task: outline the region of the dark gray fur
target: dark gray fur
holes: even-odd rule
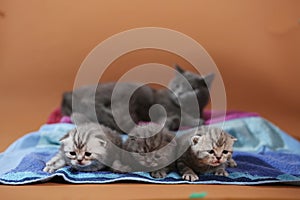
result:
[[[121,122],[121,127],[117,124],[112,112],[111,106],[112,102],[112,98],[113,90],[115,89],[116,83],[102,83],[96,86],[88,86],[77,89],[72,92],[67,92],[63,94],[63,98],[61,107],[63,116],[64,115],[70,116],[74,113],[82,113],[87,117],[89,121],[98,122],[102,124],[120,132],[127,132],[133,128],[135,122],[136,125],[140,121],[150,121],[148,113],[149,108],[153,103],[153,92],[151,88],[146,85],[139,87],[133,94],[130,98],[129,105],[129,109],[130,117],[126,112],[126,108],[127,102],[124,102],[125,97],[129,95],[128,91],[137,86],[133,83],[122,83],[118,84],[119,89],[115,96],[117,100],[118,100],[114,106],[117,116]],[[92,92],[96,91],[95,96]],[[134,123],[130,123],[132,119]],[[95,98],[93,100],[93,94]]]
[[[156,91],[155,96],[155,103],[162,105],[166,108],[167,116],[166,126],[170,130],[175,131],[182,127],[195,127],[203,124],[204,121],[203,116],[203,112],[204,108],[208,103],[210,99],[209,89],[211,86],[214,76],[214,74],[210,74],[203,77],[197,74],[187,71],[183,70],[180,66],[176,65],[176,69],[179,73],[170,81],[169,86],[170,90],[168,89],[164,89]],[[192,102],[194,96],[196,101],[197,102]],[[182,79],[185,77],[186,81]]]
[[[170,81],[169,86],[171,90],[165,89],[155,90],[146,85],[143,86],[134,92],[129,102],[129,111],[130,115],[126,112],[127,106],[125,106],[124,97],[129,96],[128,91],[135,87],[136,83],[124,83],[118,84],[120,88],[116,95],[117,102],[114,108],[118,118],[121,123],[118,125],[113,115],[111,107],[111,97],[116,84],[114,83],[101,83],[96,86],[88,86],[77,89],[72,92],[68,92],[64,93],[61,107],[62,109],[62,114],[69,116],[76,112],[84,114],[89,120],[94,122],[98,121],[99,123],[109,127],[120,132],[129,132],[135,125],[142,121],[146,122],[151,120],[158,123],[162,122],[161,116],[164,114],[160,112],[155,113],[150,120],[149,111],[150,107],[155,104],[160,104],[166,109],[167,117],[165,127],[173,131],[178,130],[180,126],[195,127],[203,124],[203,110],[210,100],[209,89],[215,75],[211,74],[203,77],[197,74],[187,71],[185,71],[177,65],[176,66],[177,71],[189,82],[190,88],[186,84],[178,74]],[[193,95],[196,95],[197,99],[198,111],[192,106],[190,102]],[[184,105],[182,110],[180,107],[179,101]],[[93,92],[96,91],[95,98],[93,100]]]

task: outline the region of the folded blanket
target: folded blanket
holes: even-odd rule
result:
[[[150,176],[149,173],[139,172],[123,174],[113,173],[108,171],[90,172],[80,172],[72,170],[68,167],[65,167],[52,174],[46,173],[42,171],[47,161],[58,151],[59,145],[59,139],[71,129],[74,128],[74,124],[65,123],[47,124],[42,126],[40,130],[26,135],[15,142],[4,152],[0,154],[0,183],[5,184],[17,185],[47,181],[55,177],[62,177],[65,181],[75,183],[106,183],[120,181],[134,181],[154,183],[169,184],[187,183],[198,184],[224,184],[253,185],[269,183],[279,183],[300,184],[300,142],[291,137],[274,125],[261,117],[255,116],[250,117],[245,115],[241,118],[230,119],[224,123],[215,123],[214,126],[221,126],[227,131],[236,137],[238,141],[235,145],[235,151],[233,157],[238,164],[238,168],[228,168],[229,176],[225,177],[208,174],[200,176],[200,180],[195,182],[189,182],[184,180],[175,172],[170,173],[166,178],[160,179],[155,179]],[[183,134],[187,131],[179,131]]]

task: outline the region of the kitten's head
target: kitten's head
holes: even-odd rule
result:
[[[200,127],[196,135],[191,138],[191,150],[197,158],[200,163],[205,164],[211,166],[217,166],[221,164],[225,163],[231,158],[233,150],[233,144],[237,139],[222,130],[222,129],[214,127],[206,127],[202,126],[204,127]]]
[[[169,84],[169,87],[173,93],[171,96],[174,102],[178,104],[178,101],[181,102],[189,104],[189,100],[191,95],[196,95],[198,101],[199,107],[200,111],[201,110],[206,106],[209,101],[210,97],[209,93],[209,89],[211,86],[212,82],[214,78],[214,74],[212,73],[205,76],[203,76],[193,73],[192,72],[183,70],[180,66],[176,65],[176,69],[178,73],[176,74],[175,78],[172,79]]]
[[[166,166],[172,162],[173,157],[175,150],[176,145],[175,138],[173,141],[174,135],[167,130],[163,128],[159,125],[154,123],[146,123],[148,124],[139,125],[132,129],[132,131],[128,134],[128,138],[126,141],[124,146],[126,147],[127,151],[131,152],[131,156],[133,157],[135,161],[139,163],[140,165],[145,167],[145,170],[149,170],[146,168],[161,168]]]
[[[102,129],[96,125],[90,124],[83,124],[78,126],[65,135],[60,141],[62,142],[61,150],[64,154],[66,160],[69,165],[73,168],[82,171],[93,171],[98,170],[104,167],[103,160],[104,162],[107,156],[107,152],[108,140]]]

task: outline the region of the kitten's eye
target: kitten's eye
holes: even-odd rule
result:
[[[76,156],[76,152],[73,151],[68,153],[72,156]]]
[[[214,150],[211,150],[207,152],[210,154],[214,154],[215,153]]]
[[[141,156],[145,156],[147,154],[145,153],[140,153]]]
[[[157,154],[154,156],[156,159],[159,159],[161,156]]]
[[[223,150],[223,154],[227,154],[229,152],[227,150]]]
[[[85,152],[85,156],[87,157],[91,156],[92,153],[88,152]]]

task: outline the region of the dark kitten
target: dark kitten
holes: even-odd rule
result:
[[[69,116],[73,113],[83,113],[89,120],[94,122],[98,121],[99,123],[109,127],[120,132],[128,132],[140,121],[150,121],[148,111],[153,102],[153,92],[151,88],[146,85],[142,86],[132,83],[102,83],[96,86],[88,86],[77,89],[72,92],[68,92],[64,93],[62,103],[62,114]],[[112,98],[115,99],[112,103]],[[132,90],[133,94],[130,94]]]
[[[146,123],[148,124],[137,125],[128,135],[128,139],[124,142],[123,148],[125,151],[122,155],[120,161],[116,161],[112,167],[116,169],[123,172],[142,171],[150,172],[150,175],[155,178],[164,178],[170,171],[174,169],[176,143],[174,137],[176,136],[170,132],[166,129],[159,125],[154,123]]]
[[[61,140],[61,146],[59,151],[51,160],[47,162],[45,167],[43,171],[51,173],[55,172],[56,170],[65,166],[70,166],[74,169],[81,171],[95,171],[102,170],[113,163],[116,157],[116,153],[114,150],[114,145],[121,149],[122,141],[120,135],[116,132],[108,128],[98,124],[90,123],[82,124],[78,126],[65,135]]]
[[[203,124],[204,120],[202,120],[204,107],[207,105],[210,99],[209,89],[212,83],[215,74],[210,74],[203,77],[197,74],[184,70],[177,65],[176,66],[178,73],[170,82],[169,85],[170,90],[168,89],[163,89],[155,91],[154,97],[154,102],[163,106],[167,113],[167,117],[166,126],[171,130],[175,131],[179,129],[179,126],[195,127]],[[155,121],[159,121],[160,116],[164,113],[156,113],[155,117]],[[197,106],[198,110],[194,107]]]
[[[81,113],[85,115],[93,122],[97,121],[102,124],[120,132],[129,132],[139,121],[150,121],[149,110],[152,105],[159,104],[165,108],[167,116],[165,127],[171,130],[178,130],[180,126],[195,127],[203,124],[202,113],[210,98],[209,92],[209,88],[213,79],[214,75],[210,74],[204,77],[182,69],[178,66],[176,66],[178,73],[169,83],[170,90],[167,89],[155,90],[146,85],[139,87],[131,96],[131,92],[139,85],[132,83],[112,83],[100,84],[96,86],[88,86],[77,89],[72,92],[68,92],[64,93],[62,103],[62,114],[69,116],[75,112]],[[151,119],[155,122],[162,123],[164,114],[161,110],[151,114]],[[196,105],[198,109],[194,109]],[[114,101],[111,100],[114,96]]]
[[[221,129],[213,127],[201,126],[196,133],[192,132],[184,135],[178,138],[178,145],[180,145],[181,149],[178,149],[178,153],[181,153],[183,147],[189,146],[185,153],[176,161],[177,169],[182,178],[189,181],[194,181],[199,180],[199,174],[212,173],[216,175],[224,176],[228,176],[228,172],[225,171],[226,166],[234,167],[238,166],[232,158],[233,149],[233,145],[236,139]]]

